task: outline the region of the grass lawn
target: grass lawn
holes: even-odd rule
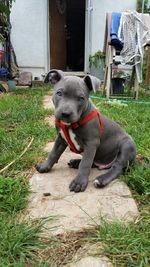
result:
[[[47,240],[40,233],[43,223],[44,222],[19,222],[18,218],[21,211],[23,209],[27,206],[27,199],[29,192],[28,178],[33,171],[33,167],[44,155],[42,148],[46,142],[54,139],[55,133],[54,129],[44,123],[44,119],[50,112],[43,109],[42,102],[43,96],[48,93],[46,88],[41,89],[25,90],[18,90],[13,94],[4,95],[0,97],[0,160],[0,170],[13,160],[16,159],[15,163],[6,170],[0,174],[0,211],[1,215],[0,222],[0,266],[4,267],[8,266],[21,267],[30,262],[34,262],[36,266],[42,266],[42,260],[37,255],[37,251],[51,246],[53,244],[47,244]],[[25,154],[21,158],[17,160],[18,156],[22,153],[29,143],[32,137],[34,138],[32,144]]]
[[[31,266],[47,267],[50,266],[60,266],[60,257],[62,262],[66,261],[71,258],[69,239],[67,241],[68,246],[65,245],[69,251],[65,251],[63,260],[59,252],[62,247],[62,240],[57,240],[44,237],[41,230],[45,221],[33,222],[28,221],[22,222],[19,221],[19,216],[21,212],[27,205],[27,201],[29,190],[28,180],[34,170],[34,165],[46,156],[42,148],[49,140],[54,140],[55,134],[54,128],[50,128],[44,121],[44,118],[52,112],[43,109],[42,104],[43,96],[49,93],[49,89],[44,87],[24,90],[18,90],[11,94],[0,96],[0,182],[0,266],[5,267],[10,266],[14,267]],[[115,223],[110,225],[104,222],[101,226],[89,233],[84,235],[84,242],[96,242],[101,252],[112,260],[115,266],[144,267],[150,266],[150,207],[149,203],[150,199],[150,169],[147,162],[143,162],[142,164],[138,163],[127,173],[121,177],[129,186],[138,204],[140,212],[140,216],[136,222],[125,226],[124,225]],[[143,156],[150,157],[150,121],[149,117],[150,111],[150,104],[143,104],[129,103],[127,107],[108,105],[106,102],[95,99],[94,102],[101,112],[120,123],[134,139],[137,145],[138,154]],[[14,159],[17,160],[6,170],[1,172],[2,169]],[[23,156],[19,158],[21,154],[27,147],[32,139],[32,143]],[[101,246],[101,242],[105,244],[102,250]],[[49,256],[45,257],[47,249]]]

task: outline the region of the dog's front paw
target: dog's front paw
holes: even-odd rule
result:
[[[87,178],[79,177],[77,176],[71,183],[69,187],[71,192],[72,191],[73,191],[77,193],[77,192],[81,192],[85,191],[86,188],[88,184],[88,180]]]
[[[50,171],[51,169],[48,163],[45,161],[45,162],[35,165],[36,170],[40,173],[46,173]]]

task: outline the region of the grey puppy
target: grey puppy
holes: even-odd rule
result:
[[[78,168],[78,172],[76,177],[71,183],[69,187],[71,191],[77,192],[84,191],[88,184],[88,179],[90,172],[92,166],[96,166],[100,169],[108,168],[107,172],[95,178],[94,183],[95,187],[103,187],[122,174],[124,169],[135,160],[136,154],[136,147],[131,137],[115,122],[104,116],[99,114],[89,98],[89,94],[92,90],[96,90],[99,86],[100,82],[97,78],[89,75],[83,78],[72,76],[64,76],[63,72],[59,70],[51,70],[47,75],[44,82],[49,82],[54,85],[53,101],[55,108],[55,113],[57,133],[57,137],[53,148],[49,155],[48,159],[43,163],[36,165],[36,169],[41,173],[48,172],[52,169],[53,165],[58,162],[59,158],[66,148],[69,145],[72,150],[77,153],[82,153],[82,160],[78,159],[70,160],[69,166],[73,168]]]

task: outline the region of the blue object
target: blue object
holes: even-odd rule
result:
[[[9,76],[9,72],[7,68],[0,68],[0,77],[5,77]]]
[[[123,47],[123,43],[119,40],[118,35],[119,26],[120,26],[121,13],[115,12],[113,12],[112,15],[111,19],[110,32],[111,43],[115,48],[117,50],[121,51]]]

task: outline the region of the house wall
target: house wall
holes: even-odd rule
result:
[[[16,53],[18,63],[20,70],[26,71],[31,71],[34,77],[36,76],[40,78],[42,74],[44,74],[48,71],[49,67],[49,55],[48,16],[48,0],[16,0],[12,7],[11,18],[12,29],[11,38],[14,49]],[[128,0],[124,1],[120,0],[115,0],[115,2],[111,0],[86,0],[86,7],[92,6],[91,16],[90,14],[89,19],[89,25],[86,29],[86,35],[89,35],[86,39],[85,45],[86,49],[85,70],[88,71],[89,59],[89,55],[92,55],[99,50],[103,50],[106,16],[106,12],[133,10],[136,8],[136,0]],[[88,12],[86,8],[86,15]],[[87,24],[87,17],[86,22]]]
[[[130,10],[135,10],[136,8],[136,4],[137,0],[124,0],[126,1],[120,0],[114,0],[116,1],[110,0],[93,0],[93,5],[92,3],[93,8],[92,15],[92,28],[91,53],[92,55],[99,50],[103,50],[104,41],[105,29],[106,17],[106,13],[113,12],[120,12]]]
[[[26,71],[31,71],[34,76],[41,78],[41,74],[47,72],[48,65],[48,61],[47,48],[48,42],[47,29],[48,25],[47,20],[47,0],[16,0],[12,7],[11,14],[11,22],[12,28],[11,39],[17,58],[17,62],[19,66],[20,70]]]

